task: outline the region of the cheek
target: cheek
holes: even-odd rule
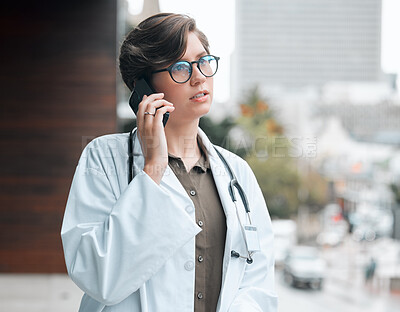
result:
[[[169,76],[167,77],[156,77],[152,79],[152,83],[153,87],[156,91],[157,92],[164,93],[164,99],[172,103],[178,99],[179,99],[179,96],[182,92],[179,91],[179,85],[178,85],[171,80]]]
[[[183,101],[183,93],[178,90],[179,89],[173,88],[169,88],[171,89],[165,89],[164,92],[164,99],[172,103],[177,106]]]
[[[166,75],[167,73],[161,72],[163,73],[159,73],[153,76],[151,80],[151,83],[155,91],[161,93],[166,93],[168,89],[168,81]]]

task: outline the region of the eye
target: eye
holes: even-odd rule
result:
[[[172,71],[175,72],[189,72],[190,70],[190,65],[186,62],[179,62],[173,65],[175,66],[172,67]]]
[[[206,56],[201,57],[199,61],[200,61],[200,65],[201,64],[209,63],[214,60],[214,57],[210,55],[206,55]]]
[[[217,69],[217,60],[214,56],[210,55],[205,55],[199,59],[199,68],[202,73],[207,77],[211,77],[212,76],[216,73]]]

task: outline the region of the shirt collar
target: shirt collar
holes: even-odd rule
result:
[[[211,168],[210,164],[210,160],[220,162],[219,158],[214,149],[212,144],[206,134],[201,130],[203,129],[198,128],[198,140],[201,141],[201,148],[204,148],[204,151],[207,158],[207,164],[208,164],[207,168]],[[134,161],[134,165],[137,170],[143,169],[144,165],[144,158],[143,154],[136,130],[138,128],[135,128],[134,139],[133,151]]]
[[[208,152],[202,141],[202,140],[198,134],[197,138],[198,146],[199,146],[201,155],[199,159],[196,163],[193,168],[197,168],[203,172],[207,172],[207,169],[211,168],[210,167],[210,162],[208,156]],[[169,153],[168,154],[169,158],[174,160],[177,161],[182,162],[181,158],[176,156]]]
[[[204,145],[199,135],[197,137],[197,141],[200,149],[201,155],[200,159],[199,159],[195,165],[196,166],[200,168],[204,172],[208,171],[206,170],[209,169],[210,169],[210,163],[207,150]]]

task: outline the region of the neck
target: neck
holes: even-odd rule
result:
[[[165,127],[165,131],[169,153],[175,156],[186,159],[187,158],[198,158],[200,154],[200,150],[197,143],[198,125],[199,120],[195,120],[189,123],[169,124]]]

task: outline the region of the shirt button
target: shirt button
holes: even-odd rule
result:
[[[203,295],[200,291],[199,293],[198,291],[197,296],[198,299],[202,299],[203,297]]]
[[[187,261],[184,266],[187,271],[189,271],[193,270],[194,266],[194,265],[193,261]]]
[[[202,222],[204,221],[199,220],[198,223],[199,226],[202,227],[204,223]]]
[[[204,258],[200,255],[199,257],[198,255],[198,260],[199,262],[203,262]]]
[[[187,206],[185,209],[187,213],[191,213],[193,210],[192,206]]]
[[[191,196],[195,196],[196,195],[196,191],[194,190],[190,190],[190,194]]]

